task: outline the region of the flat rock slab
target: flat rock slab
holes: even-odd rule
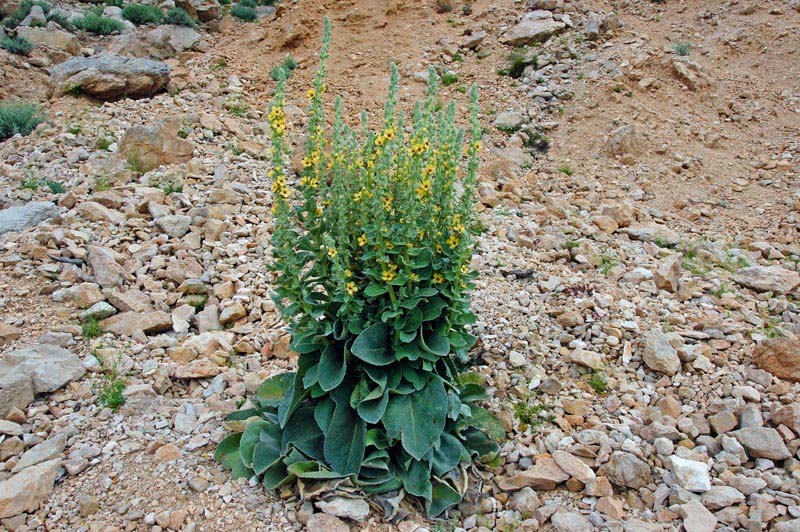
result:
[[[53,67],[50,72],[50,86],[51,96],[55,97],[74,90],[79,90],[83,93],[102,100],[115,100],[126,97],[135,98],[149,97],[165,89],[169,76],[169,67],[163,62],[140,58],[122,57],[107,53],[103,53],[87,58],[75,57]]]
[[[778,338],[774,339],[767,339],[755,349],[754,356],[754,363],[761,369],[767,371],[779,378],[795,382],[800,382],[800,340],[787,338]]]
[[[172,329],[172,320],[170,314],[162,311],[151,311],[147,312],[124,312],[105,319],[99,322],[99,326],[103,331],[112,333],[121,336],[131,336],[138,331],[142,331],[145,333],[157,333],[167,331]]]
[[[787,294],[800,285],[800,274],[777,265],[767,267],[761,266],[754,266],[740,269],[735,272],[733,276],[734,281],[743,286],[750,288],[759,292],[774,292],[780,294]]]
[[[55,459],[28,468],[4,481],[0,482],[0,518],[7,518],[38,509],[41,504],[52,492],[56,476],[61,460]]]
[[[51,202],[31,202],[23,205],[11,207],[6,209],[0,210],[0,235],[10,232],[20,232],[37,225],[43,221],[58,216],[58,210],[55,204]]]
[[[545,41],[552,35],[563,31],[566,27],[565,23],[554,19],[552,12],[544,10],[536,10],[526,14],[516,25],[511,28],[503,35],[501,39],[503,43],[516,46]]]

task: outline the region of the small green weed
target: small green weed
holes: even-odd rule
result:
[[[283,60],[280,64],[272,68],[271,76],[274,81],[278,81],[282,77],[286,79],[290,78],[296,68],[297,68],[298,64],[294,57],[289,54]]]
[[[528,427],[535,428],[545,422],[553,422],[554,416],[547,413],[551,406],[539,401],[538,394],[534,392],[526,396],[517,402],[513,404],[514,415],[520,423],[520,430],[524,432]]]
[[[101,16],[90,12],[88,12],[81,17],[73,20],[76,27],[84,32],[99,35],[107,35],[115,33],[120,33],[125,29],[125,25],[121,21]]]
[[[100,136],[97,140],[95,144],[96,148],[100,150],[106,151],[110,151],[110,148],[113,143],[113,139],[105,136]]]
[[[38,191],[40,185],[39,180],[32,176],[29,176],[25,181],[21,182],[19,188],[24,189],[30,190],[34,192]]]
[[[453,3],[448,0],[436,0],[436,12],[440,14],[449,13],[453,11]]]
[[[44,183],[52,194],[62,194],[66,193],[66,190],[62,183],[52,180],[45,180]]]
[[[82,335],[83,339],[90,339],[95,338],[101,336],[103,332],[101,328],[97,319],[93,318],[89,318],[81,323]]]
[[[690,55],[691,51],[691,43],[687,41],[688,42],[678,42],[673,45],[673,49],[676,54],[680,56],[686,56]]]
[[[601,256],[601,260],[599,265],[598,270],[605,275],[608,275],[613,268],[617,266],[618,262],[614,257],[608,254],[604,253]]]
[[[608,389],[608,385],[605,373],[601,371],[594,371],[591,376],[587,381],[589,385],[598,395],[602,395],[606,394]]]
[[[568,165],[567,163],[563,163],[558,167],[558,171],[568,176],[572,176],[574,172],[573,171]]]
[[[48,22],[54,22],[66,30],[71,31],[75,30],[75,26],[71,20],[68,15],[61,11],[51,11],[46,17]]]
[[[104,175],[99,175],[94,177],[94,184],[93,191],[104,191],[108,190],[112,188],[112,184],[108,178]]]
[[[210,68],[211,71],[214,72],[224,69],[227,65],[227,60],[223,57],[218,57],[211,63]]]

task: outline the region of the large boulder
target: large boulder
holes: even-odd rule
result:
[[[564,22],[555,20],[552,12],[544,10],[536,10],[526,14],[516,25],[511,28],[503,35],[501,39],[503,43],[515,46],[530,44],[547,40],[551,35],[556,34],[564,30],[567,26]]]
[[[177,134],[180,129],[180,119],[170,117],[154,125],[133,126],[127,130],[120,144],[120,154],[129,162],[135,165],[138,170],[145,172],[166,164],[178,164],[186,162],[192,158],[194,147],[192,143],[182,138]]]
[[[759,292],[765,292],[769,291],[781,294],[787,294],[800,285],[800,276],[797,272],[786,269],[778,265],[768,266],[762,266],[758,265],[740,269],[735,272],[733,276],[734,281],[741,285],[752,289]]]
[[[120,35],[109,49],[116,54],[125,56],[163,59],[190,49],[200,41],[201,35],[193,29],[185,26],[163,25],[155,28],[141,35],[133,32]]]
[[[62,51],[72,56],[80,54],[80,43],[74,34],[66,31],[55,29],[47,29],[39,27],[19,27],[17,30],[17,36],[25,38],[40,46],[57,50]]]
[[[0,210],[0,235],[10,232],[19,232],[31,227],[38,225],[42,221],[58,216],[58,209],[54,203],[45,201],[43,202],[32,202],[22,205]]]
[[[62,459],[53,459],[25,469],[7,480],[0,482],[0,518],[9,518],[23,513],[36,511],[39,507],[52,492],[59,467]]]
[[[70,91],[77,91],[102,100],[115,100],[126,97],[137,98],[149,97],[165,89],[169,76],[169,67],[163,62],[140,58],[122,57],[107,53],[102,53],[88,58],[78,57],[70,59],[52,68],[50,72],[50,88],[51,96],[58,96]]]

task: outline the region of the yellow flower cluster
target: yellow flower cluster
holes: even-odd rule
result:
[[[282,107],[278,105],[273,105],[268,116],[268,120],[273,131],[279,135],[283,135],[286,130],[286,124],[285,115],[284,111]]]
[[[386,267],[382,272],[382,280],[386,282],[390,282],[396,277],[397,273],[397,265],[393,263],[388,263]]]
[[[351,281],[346,284],[346,288],[347,294],[351,296],[357,292],[358,291],[358,287],[354,281]]]
[[[397,131],[396,125],[391,127],[387,128],[382,132],[376,136],[375,141],[375,145],[379,147],[384,145],[388,141],[394,139]]]
[[[286,176],[279,172],[273,169],[268,172],[269,177],[273,178],[272,187],[272,192],[276,194],[285,199],[289,198],[291,191],[287,185],[287,181]]]

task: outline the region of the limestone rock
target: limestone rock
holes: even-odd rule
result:
[[[1,322],[0,323],[0,346],[13,341],[21,336],[21,330],[14,326]]]
[[[97,284],[104,288],[108,288],[120,285],[129,277],[126,271],[116,262],[114,252],[109,248],[94,246],[90,246],[88,259],[94,274],[94,279]]]
[[[779,378],[795,382],[800,382],[800,340],[787,338],[775,338],[766,340],[756,347],[754,354],[754,361],[756,366],[774,375]]]
[[[750,288],[759,292],[774,292],[780,294],[787,294],[800,285],[800,274],[777,265],[767,267],[763,266],[753,266],[740,269],[735,272],[733,276],[734,281],[743,286]]]
[[[671,345],[668,337],[659,330],[653,330],[645,339],[642,357],[646,365],[651,369],[669,375],[673,375],[679,372],[681,368],[681,362],[677,350]]]
[[[608,153],[612,155],[620,155],[627,154],[634,155],[641,151],[641,140],[634,125],[625,125],[614,130],[609,134],[605,144],[605,148]]]
[[[66,31],[54,29],[48,29],[36,27],[21,27],[17,29],[17,36],[23,37],[38,45],[59,50],[73,56],[80,54],[80,43],[74,34]]]
[[[557,532],[585,532],[595,529],[588,518],[579,513],[575,512],[557,511],[551,518],[551,523]]]
[[[681,458],[677,456],[671,456],[669,460],[671,470],[675,479],[680,486],[685,489],[692,492],[708,492],[711,488],[708,465],[702,462]]]
[[[712,532],[716,529],[717,521],[716,517],[698,501],[691,500],[681,506],[681,512],[685,515],[683,524],[686,532]]]
[[[501,41],[505,44],[515,46],[535,43],[547,40],[551,35],[559,33],[566,28],[566,23],[555,20],[552,12],[544,10],[536,10],[526,14],[516,25],[511,28],[502,36]]]
[[[25,512],[31,512],[37,509],[52,492],[56,476],[61,460],[55,459],[28,468],[4,481],[0,481],[0,518],[9,518]]]
[[[619,451],[613,453],[609,461],[600,468],[600,472],[606,475],[611,482],[619,486],[623,486],[635,489],[643,487],[652,482],[652,473],[648,464],[631,453]]]
[[[335,516],[324,513],[317,513],[310,516],[306,525],[306,532],[350,532],[350,527],[343,521]]]
[[[325,513],[336,517],[347,518],[356,521],[364,521],[369,515],[369,504],[363,499],[353,499],[341,497],[337,497],[327,501],[321,501],[316,503],[316,507]]]
[[[572,477],[582,482],[585,482],[595,477],[595,473],[591,468],[578,458],[567,452],[559,450],[553,452],[553,457],[557,465],[566,473]]]
[[[99,324],[103,331],[108,332],[121,336],[131,336],[138,331],[142,331],[145,333],[155,333],[167,331],[172,329],[172,320],[170,314],[162,311],[149,311],[147,312],[124,312],[102,320]]]
[[[127,130],[120,144],[120,155],[126,160],[136,165],[138,169],[145,172],[157,168],[162,165],[177,164],[189,161],[192,157],[194,149],[193,144],[177,135],[181,126],[179,118],[168,118],[156,124],[145,126],[133,126]]]
[[[168,215],[160,217],[156,221],[157,226],[171,237],[175,238],[179,238],[185,235],[189,230],[192,219],[188,216],[180,215]]]
[[[103,53],[89,57],[75,57],[53,67],[50,72],[50,95],[55,97],[79,87],[83,93],[102,100],[114,100],[125,97],[138,98],[149,97],[165,89],[169,76],[169,67],[164,63],[147,59],[122,57],[107,53]]]
[[[28,228],[33,227],[46,220],[58,216],[58,210],[55,204],[51,202],[44,201],[42,202],[30,202],[23,205],[11,207],[6,209],[0,210],[0,236],[9,232],[21,232]]]
[[[682,255],[677,253],[668,256],[658,262],[654,271],[654,281],[657,288],[671,292],[677,292],[679,287],[679,281],[681,270]]]
[[[747,451],[748,455],[752,458],[765,458],[778,461],[786,459],[792,456],[779,432],[773,428],[765,427],[746,427],[730,433]]]
[[[510,478],[501,480],[499,484],[500,488],[506,491],[512,491],[528,487],[538,490],[553,490],[560,484],[569,480],[569,475],[562,470],[552,458],[545,458],[537,461],[534,466],[517,474]]]
[[[38,344],[6,353],[0,361],[0,373],[3,377],[0,381],[0,389],[3,389],[7,379],[14,382],[20,375],[32,382],[32,392],[36,394],[53,392],[65,384],[83,376],[86,370],[79,358],[74,354],[58,346],[46,344]],[[0,405],[4,403],[1,399]],[[4,389],[0,394],[5,393]]]

